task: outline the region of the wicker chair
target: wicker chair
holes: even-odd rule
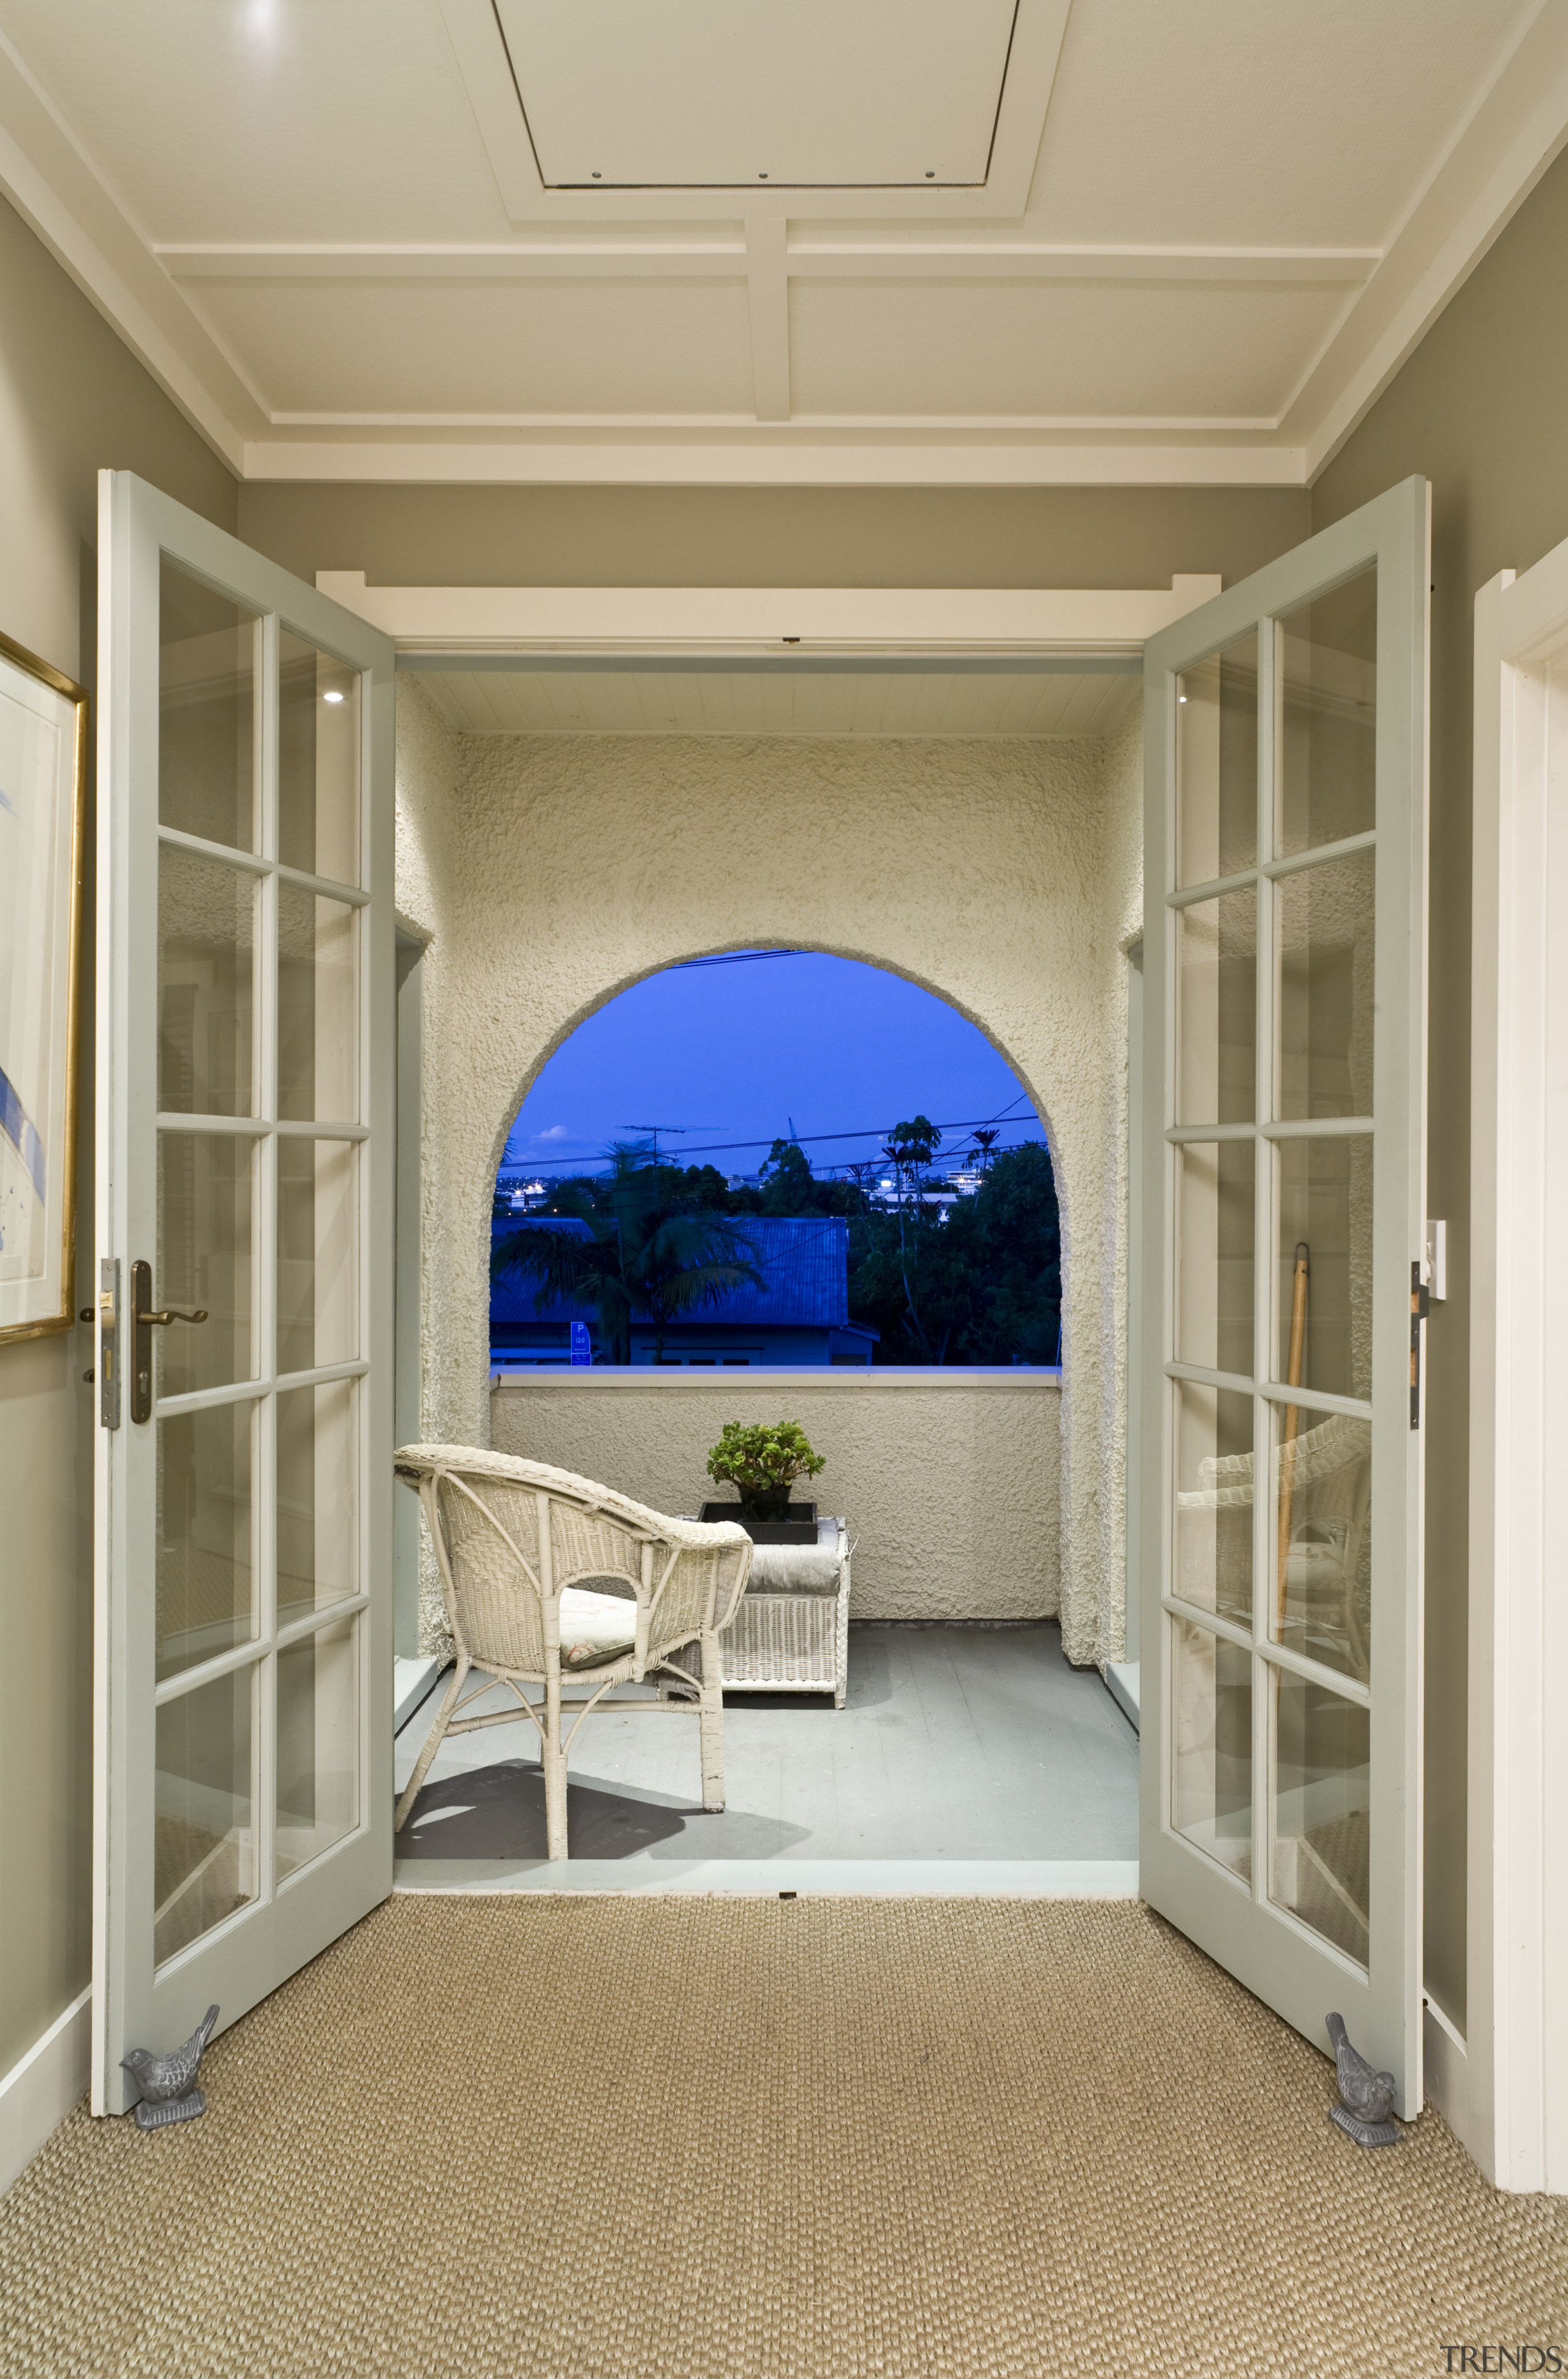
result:
[[[721,1670],[718,1636],[735,1613],[751,1571],[752,1540],[735,1523],[704,1524],[667,1517],[587,1479],[527,1460],[463,1446],[415,1443],[394,1455],[396,1475],[418,1490],[435,1546],[456,1658],[453,1677],[396,1812],[395,1830],[401,1830],[444,1736],[517,1720],[516,1708],[464,1718],[460,1713],[498,1681],[508,1685],[540,1732],[549,1859],[567,1857],[566,1783],[568,1752],[583,1720],[616,1685],[661,1680],[681,1646],[700,1648],[699,1721],[704,1807],[724,1807]],[[563,1702],[562,1680],[579,1678],[590,1691]],[[470,1669],[483,1671],[486,1682],[463,1697]],[[633,1708],[678,1712],[681,1706],[657,1699]],[[524,1687],[543,1685],[542,1704],[529,1700]],[[562,1710],[581,1713],[563,1737]]]

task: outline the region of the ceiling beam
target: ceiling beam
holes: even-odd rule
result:
[[[759,423],[787,422],[790,415],[790,376],[789,289],[786,267],[787,224],[779,219],[751,220],[746,224],[747,281],[754,405]]]
[[[1306,484],[1302,448],[1235,440],[1211,444],[1072,442],[1066,439],[944,442],[917,436],[860,440],[798,437],[792,429],[767,435],[619,435],[594,441],[571,435],[500,441],[452,436],[434,439],[258,439],[246,447],[245,477],[255,481],[525,485],[872,487],[1205,486],[1298,488]]]
[[[749,217],[743,234],[638,234],[634,228],[542,235],[506,243],[310,244],[159,243],[153,251],[165,271],[179,282],[259,280],[411,280],[727,277],[826,278],[956,277],[1050,282],[1172,282],[1286,286],[1305,283],[1355,287],[1368,281],[1381,260],[1377,250],[1115,247],[1067,247],[1016,237],[887,237],[876,229],[819,240],[778,220]]]

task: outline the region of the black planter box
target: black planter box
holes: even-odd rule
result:
[[[738,1502],[704,1502],[699,1516],[703,1522],[736,1521],[744,1528],[755,1544],[778,1546],[814,1546],[818,1540],[815,1503],[790,1503],[786,1520],[770,1522],[753,1522],[742,1517]]]

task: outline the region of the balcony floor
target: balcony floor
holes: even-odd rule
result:
[[[850,1628],[848,1707],[839,1712],[823,1697],[733,1694],[726,1697],[725,1748],[728,1807],[715,1815],[697,1807],[698,1750],[695,1715],[617,1715],[614,1703],[584,1723],[569,1784],[569,1860],[548,1867],[536,1731],[526,1719],[446,1744],[398,1842],[401,1888],[778,1889],[800,1878],[819,1889],[1135,1890],[1138,1737],[1096,1673],[1068,1666],[1054,1623],[986,1629],[866,1624]],[[438,1705],[428,1700],[397,1737],[396,1781],[405,1784]],[[508,1695],[500,1686],[481,1708],[504,1708]]]

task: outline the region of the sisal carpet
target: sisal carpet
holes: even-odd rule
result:
[[[162,2134],[73,2115],[0,2206],[0,2371],[248,2379],[263,2374],[537,2374],[543,2379],[1008,2379],[1060,2371],[1302,2378],[1442,2373],[1448,2346],[1532,2343],[1568,2352],[1568,2201],[1498,2196],[1430,2113],[1398,2151],[1364,2155],[1330,2127],[1331,2067],[1176,1935],[1134,1903],[401,1897],[385,1905],[212,2047],[207,2119]]]

